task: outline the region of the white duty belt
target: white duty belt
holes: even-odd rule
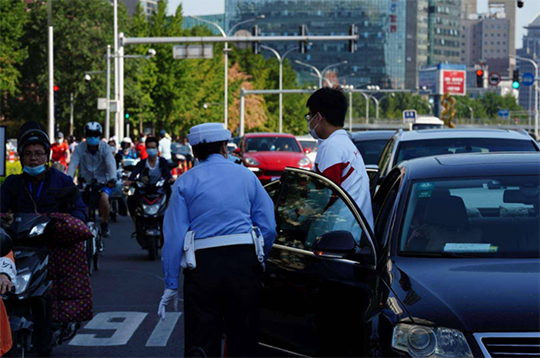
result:
[[[196,268],[196,264],[195,251],[204,249],[237,245],[252,244],[255,246],[255,253],[259,262],[263,265],[264,259],[264,239],[258,227],[253,227],[250,233],[211,237],[203,239],[199,239],[195,240],[195,231],[188,231],[185,236],[182,259],[181,262],[181,267],[186,268],[191,270]]]

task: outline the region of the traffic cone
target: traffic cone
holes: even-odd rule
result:
[[[15,155],[14,151],[10,151],[9,156],[9,162],[15,162]]]

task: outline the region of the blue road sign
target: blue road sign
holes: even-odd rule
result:
[[[403,113],[403,119],[404,123],[415,123],[417,118],[417,114],[416,110],[404,110]]]
[[[509,110],[502,109],[504,110],[498,110],[498,117],[502,119],[509,118]]]
[[[526,86],[530,86],[533,85],[535,79],[533,74],[531,73],[524,73],[522,76],[522,84]]]

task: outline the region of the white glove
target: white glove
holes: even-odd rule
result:
[[[172,300],[175,311],[178,311],[178,290],[176,289],[165,289],[164,293],[161,299],[158,309],[158,317],[159,315],[163,321],[165,319],[166,311],[166,307]]]

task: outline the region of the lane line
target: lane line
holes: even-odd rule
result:
[[[77,334],[69,343],[70,346],[115,346],[126,345],[144,319],[149,314],[145,312],[107,312],[103,313],[98,313],[83,329],[96,330],[114,330],[115,332],[110,338],[96,338],[97,334]],[[113,322],[119,318],[124,320],[120,322]]]
[[[179,319],[183,312],[167,312],[165,320],[159,320],[159,322],[152,333],[146,344],[146,347],[165,347]]]

